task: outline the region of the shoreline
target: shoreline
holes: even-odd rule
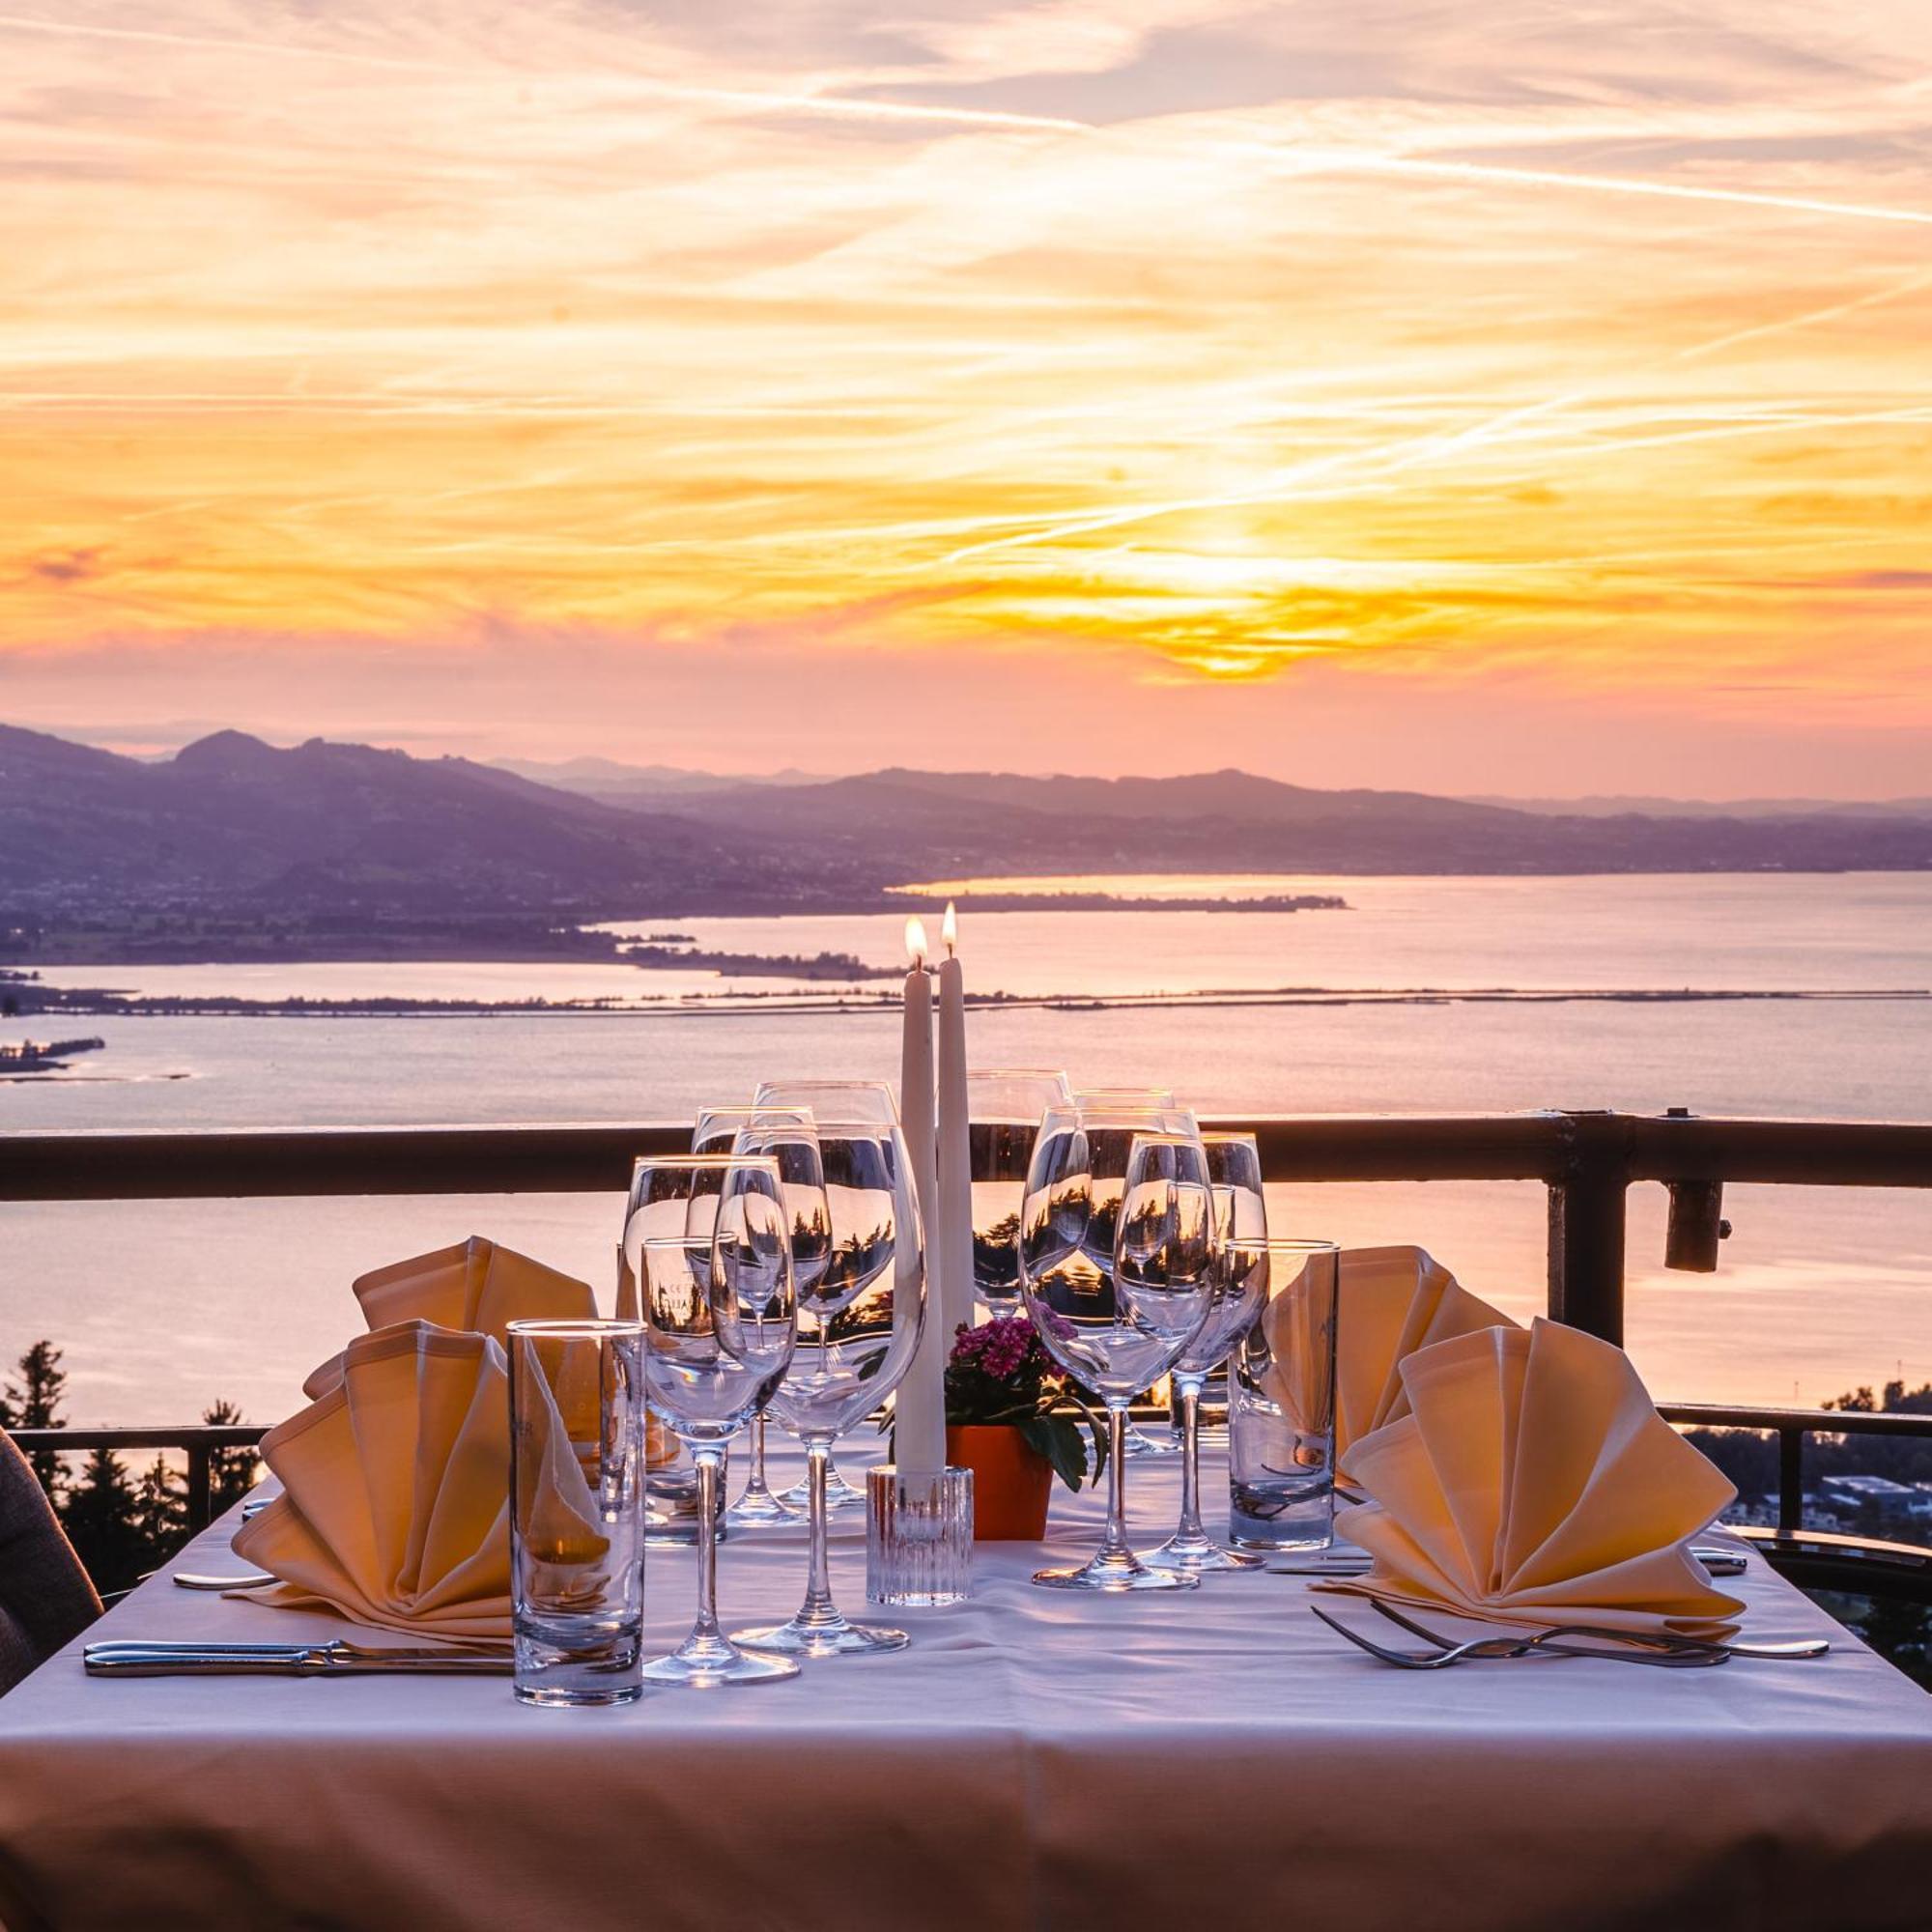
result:
[[[376,996],[341,1000],[304,996],[266,999],[223,995],[149,997],[80,987],[37,1010],[79,1017],[289,1019],[557,1017],[611,1018],[726,1017],[775,1013],[884,1014],[899,1009],[898,992],[659,995],[654,1001],[620,1004],[614,996],[583,1000],[475,1001]],[[1866,988],[1366,988],[1290,986],[1122,993],[967,994],[966,1006],[976,1010],[1105,1011],[1140,1009],[1480,1005],[1780,1003],[1932,1003],[1932,987]]]

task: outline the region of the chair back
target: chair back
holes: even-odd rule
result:
[[[0,1431],[0,1692],[8,1690],[100,1615],[101,1605],[29,1463],[4,1431]]]

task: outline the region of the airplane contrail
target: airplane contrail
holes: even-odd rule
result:
[[[668,81],[634,72],[620,72],[610,77],[668,99],[687,99],[767,112],[805,112],[851,118],[1087,134],[1096,131],[1092,124],[1070,119],[987,109],[955,108],[807,93],[793,94],[710,87]],[[277,58],[341,64],[385,71],[515,81],[520,85],[530,77],[525,70],[462,65],[300,44],[73,22],[0,14],[0,30],[71,38],[88,38],[213,51],[256,53]]]

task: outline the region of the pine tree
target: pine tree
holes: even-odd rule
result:
[[[212,1514],[217,1517],[246,1495],[254,1481],[258,1457],[252,1448],[215,1449],[211,1455]],[[222,1398],[203,1412],[202,1421],[208,1426],[231,1426],[241,1423],[242,1418],[239,1407]]]
[[[152,1465],[144,1472],[135,1488],[130,1528],[143,1546],[142,1569],[156,1568],[167,1560],[184,1542],[187,1532],[187,1506],[182,1485],[162,1455],[157,1454]]]
[[[80,1478],[65,1495],[61,1514],[69,1538],[101,1596],[109,1596],[129,1589],[149,1565],[148,1548],[137,1523],[138,1497],[112,1450],[99,1449],[89,1454]]]
[[[66,1393],[67,1376],[61,1365],[64,1353],[45,1339],[34,1343],[19,1358],[16,1378],[6,1385],[3,1424],[10,1429],[57,1429],[67,1426],[61,1407]],[[58,1451],[37,1450],[28,1458],[43,1489],[57,1503],[66,1480]]]

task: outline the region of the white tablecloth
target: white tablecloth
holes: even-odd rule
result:
[[[1932,1921],[1932,1702],[1753,1560],[1744,1587],[1752,1635],[1833,1634],[1829,1660],[1671,1673],[1588,1661],[1400,1673],[1347,1649],[1309,1615],[1303,1580],[1248,1574],[1176,1595],[1101,1600],[1030,1588],[1037,1548],[980,1545],[974,1601],[947,1610],[898,1613],[917,1640],[899,1655],[811,1663],[799,1681],[706,1692],[662,1691],[624,1711],[554,1712],[517,1707],[503,1680],[86,1679],[75,1646],[0,1702],[0,1918],[10,1928],[477,1927],[838,1928],[1167,1926],[1430,1928],[1922,1928]],[[342,1632],[332,1620],[185,1592],[156,1578],[111,1614],[98,1634],[255,1638]],[[800,1541],[735,1539],[721,1554],[724,1616],[739,1624],[789,1613],[804,1580]],[[694,1565],[686,1551],[650,1553],[650,1634],[667,1649],[690,1619]],[[1172,1466],[1133,1464],[1137,1528],[1165,1528],[1175,1496]],[[849,1615],[864,1610],[863,1537],[847,1528],[835,1554],[835,1585]],[[1055,1553],[1079,1551],[1096,1507],[1056,1492]],[[235,1565],[219,1524],[176,1566],[208,1571]]]

